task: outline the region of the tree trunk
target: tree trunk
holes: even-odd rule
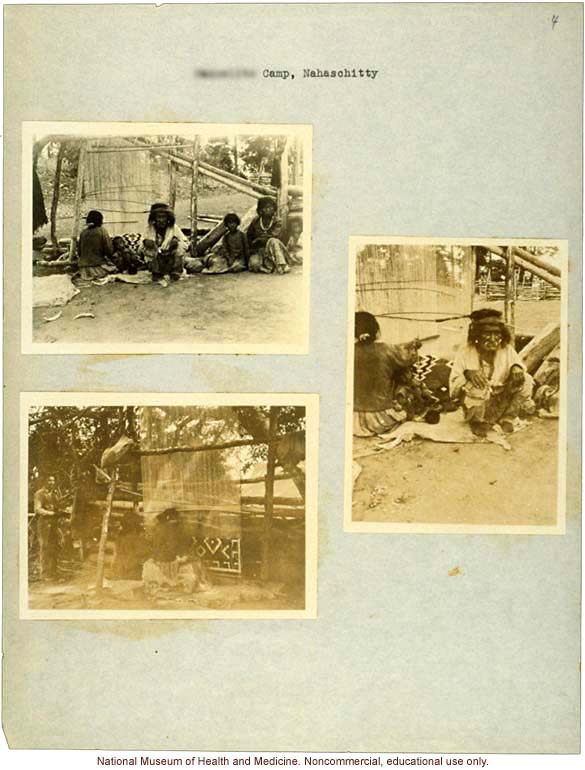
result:
[[[96,596],[101,596],[103,592],[103,586],[105,563],[105,557],[110,519],[116,485],[117,468],[113,468],[106,501],[106,508],[103,515],[100,539],[98,551],[96,577]]]
[[[264,523],[261,576],[263,580],[268,580],[270,575],[271,542],[272,536],[272,521],[274,509],[274,480],[276,464],[276,445],[274,441],[277,435],[279,411],[277,407],[270,407],[269,418],[268,438],[271,442],[268,447],[268,453],[265,483],[264,516]]]
[[[50,215],[50,234],[51,242],[56,250],[58,246],[57,229],[56,223],[58,206],[60,193],[60,186],[62,166],[64,154],[64,144],[62,141],[59,146],[58,154],[57,156],[52,199]]]

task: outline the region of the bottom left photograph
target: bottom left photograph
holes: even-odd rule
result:
[[[318,395],[291,394],[177,394],[23,393],[21,397],[21,458],[20,617],[46,619],[105,618],[316,618],[317,547]]]

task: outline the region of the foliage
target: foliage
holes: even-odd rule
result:
[[[59,486],[64,490],[71,489],[80,480],[94,475],[93,465],[99,465],[103,451],[111,446],[123,435],[127,435],[143,448],[160,448],[182,446],[213,445],[250,437],[260,442],[268,436],[269,407],[233,407],[163,406],[158,407],[120,406],[75,407],[71,406],[43,406],[31,408],[29,416],[29,478],[35,487],[49,475],[55,475]],[[282,435],[305,428],[304,407],[284,406],[278,408],[278,433]],[[258,462],[266,460],[267,444],[257,444],[240,451],[243,472]]]
[[[201,154],[201,159],[213,166],[224,170],[233,173],[235,169],[234,154],[234,150],[226,137],[217,137],[209,140],[202,149]]]
[[[277,149],[279,137],[263,136],[254,136],[252,137],[246,137],[243,142],[243,146],[240,154],[242,160],[249,169],[258,174],[267,168],[271,168]]]

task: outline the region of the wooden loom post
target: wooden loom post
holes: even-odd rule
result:
[[[293,185],[300,185],[300,163],[301,143],[297,136],[294,142],[293,174]]]
[[[176,165],[170,157],[169,157],[168,161],[169,165],[169,204],[170,208],[174,210],[176,204],[177,182]]]
[[[268,437],[269,441],[265,482],[264,515],[264,522],[261,575],[262,580],[268,580],[270,575],[271,542],[272,528],[272,522],[274,510],[274,482],[276,462],[276,452],[277,446],[275,440],[277,433],[279,411],[276,407],[270,407],[269,420],[269,430]]]
[[[512,341],[515,337],[515,298],[516,292],[515,269],[515,259],[512,247],[506,247],[506,265],[505,288],[505,298],[504,302],[505,312],[505,322],[510,328],[512,335]]]
[[[57,156],[55,173],[50,215],[50,236],[52,244],[56,248],[58,244],[56,229],[57,212],[60,192],[60,186],[62,165],[64,154],[64,142],[60,141],[59,148]]]
[[[197,207],[197,187],[199,171],[199,136],[195,136],[193,142],[192,178],[191,181],[191,254],[194,256],[197,252]]]
[[[87,145],[86,141],[82,141],[79,154],[78,167],[77,182],[74,202],[73,219],[73,225],[71,243],[69,256],[70,260],[74,260],[76,253],[76,248],[80,230],[79,223],[81,212],[81,205],[82,201],[85,172],[85,167],[87,156]]]
[[[287,138],[280,160],[280,178],[281,184],[277,194],[278,215],[282,222],[283,229],[286,231],[287,224],[288,204],[289,170],[288,162],[290,143],[290,138]]]
[[[96,575],[96,596],[101,596],[103,589],[104,572],[105,562],[105,554],[107,542],[109,523],[117,480],[117,468],[113,467],[106,500],[106,508],[102,520],[101,533],[98,551]]]

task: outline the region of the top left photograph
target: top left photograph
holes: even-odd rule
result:
[[[312,167],[312,126],[251,124],[24,122],[22,138],[22,352],[26,354],[187,354],[194,353],[308,354]]]

